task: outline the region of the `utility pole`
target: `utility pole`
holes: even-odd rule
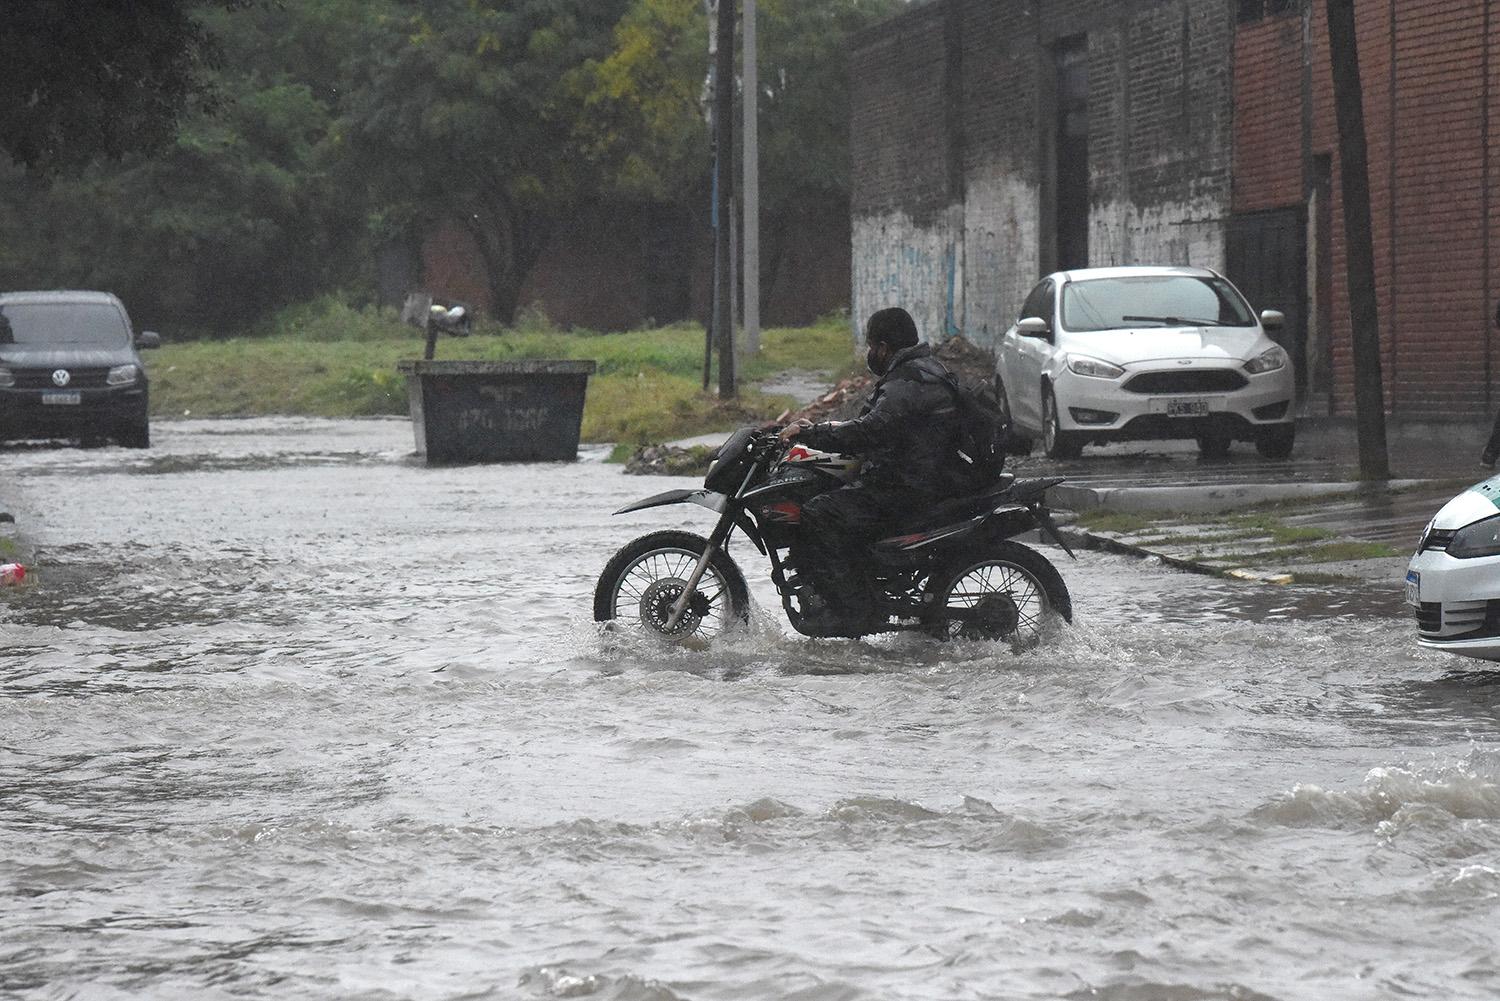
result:
[[[1352,334],[1358,450],[1361,480],[1385,480],[1390,478],[1385,419],[1368,174],[1368,159],[1356,34],[1354,0],[1326,0],[1330,54],[1338,132],[1346,250],[1347,288]]]
[[[743,0],[742,20],[743,138],[742,194],[743,198],[743,278],[745,349],[748,355],[758,354],[760,346],[759,180],[758,141],[758,64],[756,16],[756,0]]]
[[[719,394],[722,400],[736,396],[736,381],[731,302],[734,291],[729,285],[731,247],[729,233],[731,168],[733,156],[733,104],[735,0],[718,0],[714,93],[715,254],[715,275],[716,295],[714,323],[719,352]]]

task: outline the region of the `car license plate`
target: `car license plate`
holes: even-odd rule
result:
[[[1405,582],[1405,599],[1408,604],[1415,606],[1420,606],[1420,574],[1416,571],[1408,571]]]
[[[1166,406],[1166,415],[1171,416],[1206,416],[1209,412],[1209,401],[1205,399],[1185,399],[1183,400],[1168,400]]]
[[[45,405],[79,405],[81,401],[81,394],[77,392],[44,392],[41,397],[41,403]]]

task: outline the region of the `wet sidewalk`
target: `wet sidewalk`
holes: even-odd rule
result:
[[[1081,544],[1157,558],[1185,569],[1283,583],[1352,578],[1398,582],[1421,529],[1440,507],[1461,490],[1493,474],[1477,461],[1489,427],[1476,424],[1393,424],[1387,428],[1392,481],[1372,483],[1358,481],[1357,440],[1352,422],[1328,420],[1300,423],[1297,449],[1291,461],[1262,460],[1249,445],[1237,445],[1226,460],[1201,460],[1192,443],[1152,443],[1089,449],[1082,459],[1061,464],[1033,456],[1016,461],[1020,475],[1065,475],[1069,479],[1055,494],[1054,503],[1075,513],[1072,530]]]

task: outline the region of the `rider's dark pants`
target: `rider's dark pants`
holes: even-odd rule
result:
[[[902,487],[858,483],[814,497],[803,507],[801,519],[803,551],[808,558],[808,569],[818,590],[836,612],[852,623],[869,616],[876,597],[871,580],[874,568],[866,550],[871,542],[896,530],[901,522],[912,520],[935,501],[931,494]]]

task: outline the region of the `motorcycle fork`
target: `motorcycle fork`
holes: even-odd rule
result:
[[[748,471],[740,487],[726,504],[719,520],[709,538],[703,552],[693,569],[681,595],[673,605],[664,629],[669,634],[678,626],[699,583],[713,557],[721,550],[734,528],[737,515],[742,509],[741,498],[760,466],[760,462],[754,462]]]

